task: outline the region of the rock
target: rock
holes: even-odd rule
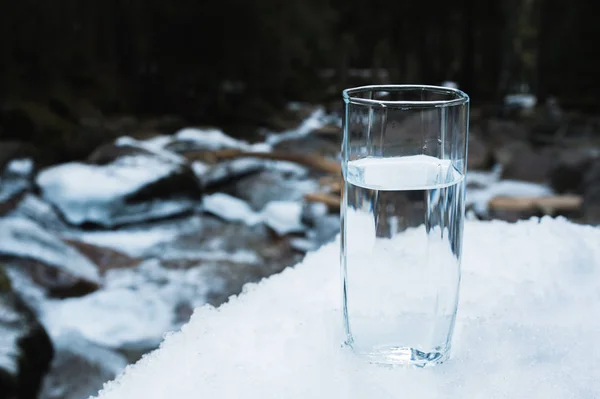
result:
[[[26,219],[32,221],[45,230],[55,234],[62,233],[70,229],[70,227],[56,211],[52,206],[35,195],[27,192],[22,199],[11,212],[7,214],[7,216]]]
[[[585,175],[584,182],[584,200],[582,208],[583,220],[587,223],[595,225],[600,225],[600,158],[592,163],[589,168],[589,169]]]
[[[0,256],[12,264],[17,265],[26,270],[38,284],[47,289],[51,296],[68,296],[85,294],[97,289],[100,279],[97,267],[73,247],[68,245],[58,238],[40,228],[37,224],[31,221],[14,217],[0,219]]]
[[[482,127],[482,138],[487,143],[493,147],[501,146],[514,141],[525,141],[528,139],[529,133],[522,124],[520,124],[513,120],[491,118],[486,120]]]
[[[562,150],[555,159],[550,175],[551,184],[555,191],[562,193],[582,193],[585,191],[584,180],[585,175],[590,168],[594,160],[600,156],[599,152],[589,147],[581,147]]]
[[[167,217],[191,211],[203,192],[193,171],[187,164],[178,162],[174,159],[146,152],[142,149],[134,147],[109,145],[95,152],[91,158],[99,164],[68,163],[43,170],[37,177],[37,183],[41,189],[43,198],[57,207],[68,222],[74,225],[92,224],[109,227]]]
[[[137,266],[142,260],[138,258],[134,258],[113,249],[87,243],[74,239],[64,239],[63,241],[78,250],[82,254],[92,261],[99,269],[100,274],[104,274],[107,270],[119,268],[129,268]]]
[[[284,152],[304,154],[315,154],[335,159],[339,157],[340,150],[341,136],[338,143],[324,137],[311,134],[299,137],[283,140],[274,146],[274,150]]]
[[[27,399],[36,399],[43,379],[50,366],[53,355],[53,347],[47,334],[36,318],[32,311],[25,304],[11,289],[10,282],[0,265],[0,397],[4,398]]]
[[[515,141],[499,148],[494,152],[496,161],[503,166],[502,178],[507,179],[519,180],[533,182],[547,182],[549,178],[551,168],[554,162],[554,154],[550,151],[537,151],[532,149],[527,143],[520,141]]]
[[[240,158],[223,162],[208,168],[209,169],[199,177],[201,179],[202,185],[208,189],[216,188],[225,184],[234,182],[239,179],[256,173],[265,169],[265,161],[254,158]]]
[[[6,163],[4,170],[0,176],[0,216],[6,214],[16,207],[21,200],[32,187],[32,178],[34,171],[34,165],[31,159],[23,158],[25,159],[15,159]]]
[[[281,201],[303,201],[304,195],[310,193],[318,191],[320,185],[316,181],[305,178],[290,178],[277,171],[264,171],[240,179],[227,185],[222,186],[220,190],[247,201],[254,210],[258,211],[262,210],[267,203],[274,200]]]
[[[492,154],[490,149],[486,142],[481,138],[481,134],[476,131],[477,130],[473,130],[469,133],[468,154],[468,170],[479,169],[487,169],[491,166],[492,162]]]
[[[50,372],[45,378],[39,399],[76,399],[87,398],[97,393],[102,387],[105,382],[114,379],[127,366],[127,359],[117,352],[91,343],[79,334],[72,332],[68,332],[53,338],[55,350],[55,355]]]
[[[197,230],[180,236],[175,240],[158,245],[154,249],[150,256],[156,256],[171,267],[188,267],[212,262],[223,263],[234,263],[242,265],[255,265],[251,273],[263,277],[281,271],[287,266],[294,264],[301,259],[301,255],[291,247],[289,236],[277,237],[264,224],[249,225],[238,223],[224,223],[214,219],[207,218],[204,224]]]

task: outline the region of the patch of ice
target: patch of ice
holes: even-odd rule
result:
[[[208,212],[228,221],[239,221],[249,225],[255,225],[261,221],[261,217],[258,213],[254,212],[248,203],[238,198],[222,193],[217,193],[203,197],[203,209]]]
[[[600,356],[597,340],[600,329],[600,292],[600,229],[572,224],[563,219],[544,218],[511,224],[500,222],[467,222],[464,235],[463,278],[452,358],[443,365],[429,369],[383,367],[367,363],[342,345],[343,337],[339,267],[339,244],[329,245],[306,257],[303,263],[259,283],[246,286],[245,293],[216,309],[209,307],[198,308],[190,322],[177,333],[167,336],[160,349],[143,358],[98,395],[103,399],[176,397],[181,399],[194,398],[200,392],[207,397],[224,399],[233,398],[369,398],[388,399],[401,397],[438,398],[594,398],[600,396],[600,364],[596,361]]]
[[[302,209],[302,204],[298,202],[288,201],[270,201],[261,212],[261,217],[265,224],[274,230],[279,236],[294,232],[305,230],[301,221]]]
[[[35,223],[31,221],[14,217],[0,219],[0,255],[32,259],[65,272],[73,276],[79,277],[91,282],[99,282],[99,274],[96,266],[72,247],[66,244],[58,238],[42,229]]]
[[[34,163],[32,159],[26,158],[20,159],[15,159],[9,162],[5,169],[5,172],[13,175],[24,176],[29,176],[33,173],[34,167]]]

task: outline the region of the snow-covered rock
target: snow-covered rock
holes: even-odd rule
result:
[[[98,283],[100,279],[97,267],[79,252],[55,236],[45,231],[32,221],[15,217],[0,218],[0,255],[4,257],[29,260],[50,268],[55,269],[56,273],[62,274],[69,279],[81,279],[93,283]]]
[[[73,330],[95,345],[116,349],[138,350],[142,352],[156,347],[165,333],[178,327],[178,320],[176,316],[176,309],[179,303],[187,301],[194,306],[206,303],[206,297],[209,281],[202,278],[201,269],[177,270],[168,270],[155,261],[148,261],[134,269],[116,269],[108,271],[103,289],[83,297],[43,302],[42,319],[51,336],[59,336]]]
[[[201,192],[197,179],[191,168],[168,158],[146,153],[140,152],[116,157],[109,162],[97,165],[73,162],[45,169],[37,176],[37,183],[41,188],[44,199],[55,205],[69,222],[76,225],[92,223],[108,227],[129,223],[161,218],[188,211],[192,209]]]
[[[49,337],[37,320],[31,309],[12,291],[10,282],[0,266],[0,395],[4,398],[35,397],[42,382],[45,373],[49,369],[53,354],[53,349]]]
[[[329,245],[306,257],[302,264],[245,289],[245,293],[217,309],[206,307],[197,309],[190,322],[177,333],[167,336],[160,349],[145,357],[102,391],[98,397],[103,399],[176,397],[183,399],[202,396],[218,398],[381,398],[415,397],[432,399],[453,397],[486,398],[594,398],[600,396],[600,366],[596,360],[600,355],[597,339],[600,327],[600,275],[600,229],[573,224],[563,219],[544,218],[513,224],[501,222],[466,222],[461,293],[452,358],[444,364],[430,369],[384,367],[366,363],[342,345],[343,336],[339,268],[339,244]]]

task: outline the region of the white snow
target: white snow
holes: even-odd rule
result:
[[[230,222],[241,222],[251,226],[255,225],[262,222],[271,228],[279,235],[284,235],[293,232],[298,232],[305,229],[301,221],[302,209],[302,204],[294,201],[269,201],[261,212],[255,212],[246,201],[223,193],[216,193],[214,194],[205,196],[203,200],[203,210]]]
[[[201,230],[202,221],[199,216],[193,216],[179,221],[169,221],[156,223],[148,226],[125,228],[117,230],[105,230],[76,232],[71,234],[66,234],[68,236],[90,244],[113,249],[134,257],[140,257],[146,255],[159,245],[166,242],[170,242],[180,235]]]
[[[207,164],[203,162],[199,161],[196,161],[192,162],[191,167],[196,176],[200,178],[209,170],[210,170],[210,166]]]
[[[202,129],[196,128],[185,128],[174,134],[175,140],[192,142],[197,144],[204,149],[208,150],[231,149],[246,149],[250,146],[246,141],[238,140],[224,133],[222,130],[213,128]]]
[[[272,201],[267,203],[261,213],[262,219],[266,225],[273,229],[278,235],[283,235],[294,232],[302,231],[304,228],[301,222],[302,210],[302,204],[294,201]]]
[[[99,282],[99,274],[96,266],[76,250],[53,235],[47,232],[31,221],[15,217],[0,218],[0,255],[27,258],[36,260],[74,276],[79,277],[91,282]]]
[[[537,102],[537,98],[535,95],[523,93],[517,94],[509,94],[504,97],[504,101],[505,105],[518,107],[526,109],[532,109],[536,106]]]
[[[37,183],[41,187],[44,199],[56,205],[68,221],[74,224],[80,224],[86,222],[93,222],[110,225],[114,222],[125,222],[136,219],[136,215],[132,213],[128,215],[113,215],[114,208],[123,205],[124,197],[134,193],[146,185],[165,177],[174,172],[180,166],[157,157],[139,156],[125,156],[108,165],[97,166],[80,163],[68,163],[43,170],[37,177]],[[151,209],[158,215],[166,216],[190,208],[191,204],[186,201],[162,201]],[[116,216],[122,220],[113,220]]]
[[[89,341],[104,347],[124,349],[146,349],[156,347],[165,333],[179,327],[175,319],[176,307],[183,302],[189,302],[192,306],[206,303],[206,297],[209,287],[204,284],[202,267],[186,270],[169,270],[162,267],[155,261],[149,260],[134,269],[114,269],[109,271],[105,278],[105,285],[103,289],[83,297],[58,300],[50,300],[43,303],[42,320],[51,335],[56,336],[73,331],[80,334]]]
[[[114,143],[119,146],[124,146],[128,145],[134,147],[140,148],[149,152],[162,158],[178,164],[182,164],[186,162],[186,158],[172,151],[166,150],[163,148],[171,142],[172,142],[172,138],[169,136],[160,135],[146,140],[139,140],[126,136],[120,137]]]
[[[379,398],[550,398],[600,398],[600,347],[596,344],[600,329],[600,256],[600,229],[573,224],[563,219],[542,218],[514,224],[498,222],[466,222],[461,293],[452,358],[444,364],[430,369],[392,368],[368,364],[343,346],[338,243],[329,245],[307,256],[303,263],[259,283],[247,285],[244,293],[217,309],[207,306],[197,309],[190,322],[177,333],[168,335],[159,349],[127,369],[121,377],[106,386],[99,399],[140,398],[196,398],[201,391],[203,397],[224,399],[233,398]]]
[[[330,118],[326,115],[325,110],[321,107],[319,107],[313,111],[310,116],[301,123],[301,125],[294,129],[279,133],[269,135],[266,140],[266,143],[272,146],[284,141],[299,138],[306,136],[315,130],[321,128],[327,124]]]
[[[249,204],[243,200],[223,193],[215,193],[215,194],[204,196],[202,205],[204,210],[225,220],[234,222],[235,221],[246,223],[248,225],[254,225],[260,222],[260,217],[257,213],[253,211]]]
[[[33,173],[34,167],[34,163],[32,159],[26,158],[20,159],[15,159],[9,162],[5,169],[8,173],[21,176],[29,176]]]

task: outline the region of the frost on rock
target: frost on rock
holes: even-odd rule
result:
[[[194,173],[182,165],[160,157],[143,155],[129,155],[117,159],[106,165],[92,165],[80,163],[68,163],[46,169],[39,174],[37,180],[45,199],[55,205],[70,223],[77,225],[89,222],[111,227],[116,225],[164,217],[184,212],[192,209],[194,205],[193,198],[199,195],[200,190]]]
[[[463,275],[452,358],[444,364],[431,369],[389,368],[366,363],[342,345],[343,337],[339,272],[339,244],[331,244],[307,256],[301,264],[256,284],[246,285],[244,293],[217,309],[206,307],[197,309],[190,322],[177,333],[167,336],[160,348],[137,363],[98,394],[103,399],[142,398],[196,398],[201,391],[203,397],[218,398],[381,398],[415,397],[422,398],[600,398],[600,364],[596,361],[600,356],[597,338],[600,331],[600,256],[600,229],[576,225],[562,219],[543,218],[512,224],[501,222],[466,222],[464,240]]]
[[[31,221],[14,217],[0,219],[0,256],[30,259],[45,265],[55,268],[72,276],[78,277],[90,282],[99,282],[99,274],[96,266],[76,250],[51,234],[45,231],[35,223]]]

